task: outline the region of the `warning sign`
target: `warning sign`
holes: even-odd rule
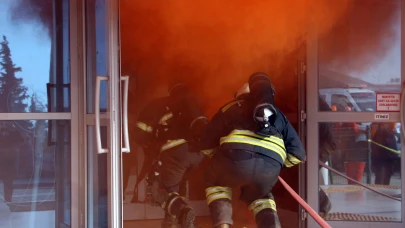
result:
[[[392,93],[394,94],[377,94],[376,99],[376,110],[377,112],[384,111],[399,112],[400,110],[400,94],[396,94]]]

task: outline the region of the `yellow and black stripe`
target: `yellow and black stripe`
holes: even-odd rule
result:
[[[300,161],[302,160],[300,160],[293,155],[291,154],[287,154],[287,157],[285,161],[284,160],[284,165],[288,168],[289,168],[302,162]]]
[[[160,152],[164,152],[165,151],[173,148],[180,145],[187,143],[188,142],[184,139],[178,139],[174,140],[167,140],[167,142],[161,146]]]
[[[245,130],[233,130],[230,134],[226,136],[221,138],[220,143],[221,146],[225,146],[229,148],[240,149],[245,149],[260,153],[274,158],[283,164],[287,157],[287,153],[285,147],[283,139],[278,137],[274,136],[267,137],[256,134],[251,131]]]
[[[255,218],[257,214],[261,211],[265,209],[271,209],[275,211],[277,211],[276,208],[276,204],[274,200],[272,199],[258,199],[251,203],[248,208],[252,213],[254,217]]]
[[[143,122],[139,121],[136,124],[138,128],[148,133],[152,133],[153,131],[153,127],[150,126]]]
[[[222,107],[221,111],[223,112],[221,113],[225,113],[228,109],[237,104],[244,102],[244,100],[237,100],[230,102],[223,107]]]
[[[209,187],[206,189],[206,193],[207,205],[208,205],[214,201],[217,200],[222,199],[226,199],[231,200],[232,198],[232,189],[228,187],[220,186],[212,186],[214,187]]]
[[[215,152],[215,149],[208,149],[206,150],[201,150],[201,152],[210,158],[212,158]]]

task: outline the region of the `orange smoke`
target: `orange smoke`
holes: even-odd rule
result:
[[[122,72],[137,77],[138,95],[144,98],[150,98],[151,89],[165,84],[171,79],[182,79],[189,83],[197,94],[201,95],[214,111],[224,102],[232,98],[235,91],[246,81],[250,74],[256,71],[264,71],[270,73],[275,81],[282,76],[277,73],[286,56],[295,50],[304,41],[310,19],[318,22],[318,31],[323,33],[329,30],[346,10],[348,5],[348,0],[331,1],[313,0],[269,1],[259,0],[246,1],[242,0],[224,1],[213,0],[195,1],[179,0],[159,1],[121,0]],[[283,78],[284,83],[288,83],[288,78]]]
[[[285,101],[287,96],[289,103],[296,104],[296,80],[294,73],[295,62],[294,52],[303,45],[309,27],[316,22],[321,41],[319,55],[324,63],[344,68],[350,65],[352,69],[360,71],[371,66],[381,59],[391,47],[395,37],[395,30],[392,25],[392,21],[399,18],[400,0],[291,0],[287,1],[277,0],[192,0],[153,0],[149,1],[133,0],[121,0],[120,12],[121,33],[122,73],[131,75],[131,99],[140,105],[153,96],[156,89],[162,90],[169,80],[182,79],[190,83],[197,94],[202,97],[210,113],[232,97],[236,89],[240,87],[254,71],[264,71],[270,74],[277,90],[276,100]],[[42,23],[52,34],[52,4],[54,0],[14,0],[12,10],[13,20],[17,22],[30,22],[34,20]]]

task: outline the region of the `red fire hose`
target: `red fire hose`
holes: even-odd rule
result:
[[[292,188],[280,177],[278,177],[279,180],[289,193],[294,197],[296,201],[304,207],[304,208],[314,219],[322,228],[332,228],[326,221],[319,216],[317,212],[310,207]]]
[[[319,165],[337,174],[337,175],[341,176],[346,179],[350,180],[361,186],[366,188],[376,193],[392,199],[394,200],[401,201],[401,199],[396,198],[387,194],[380,192],[365,185],[355,180],[354,179],[347,176],[332,168],[328,166],[324,163],[321,161],[319,161]]]

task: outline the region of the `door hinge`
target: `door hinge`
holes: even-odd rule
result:
[[[301,122],[305,121],[307,117],[307,115],[305,111],[303,110],[301,110],[301,117],[300,115],[301,119]]]
[[[300,70],[301,74],[304,74],[306,71],[306,66],[305,62],[301,62],[300,65]]]
[[[301,220],[306,220],[307,218],[307,213],[305,209],[301,209]]]

